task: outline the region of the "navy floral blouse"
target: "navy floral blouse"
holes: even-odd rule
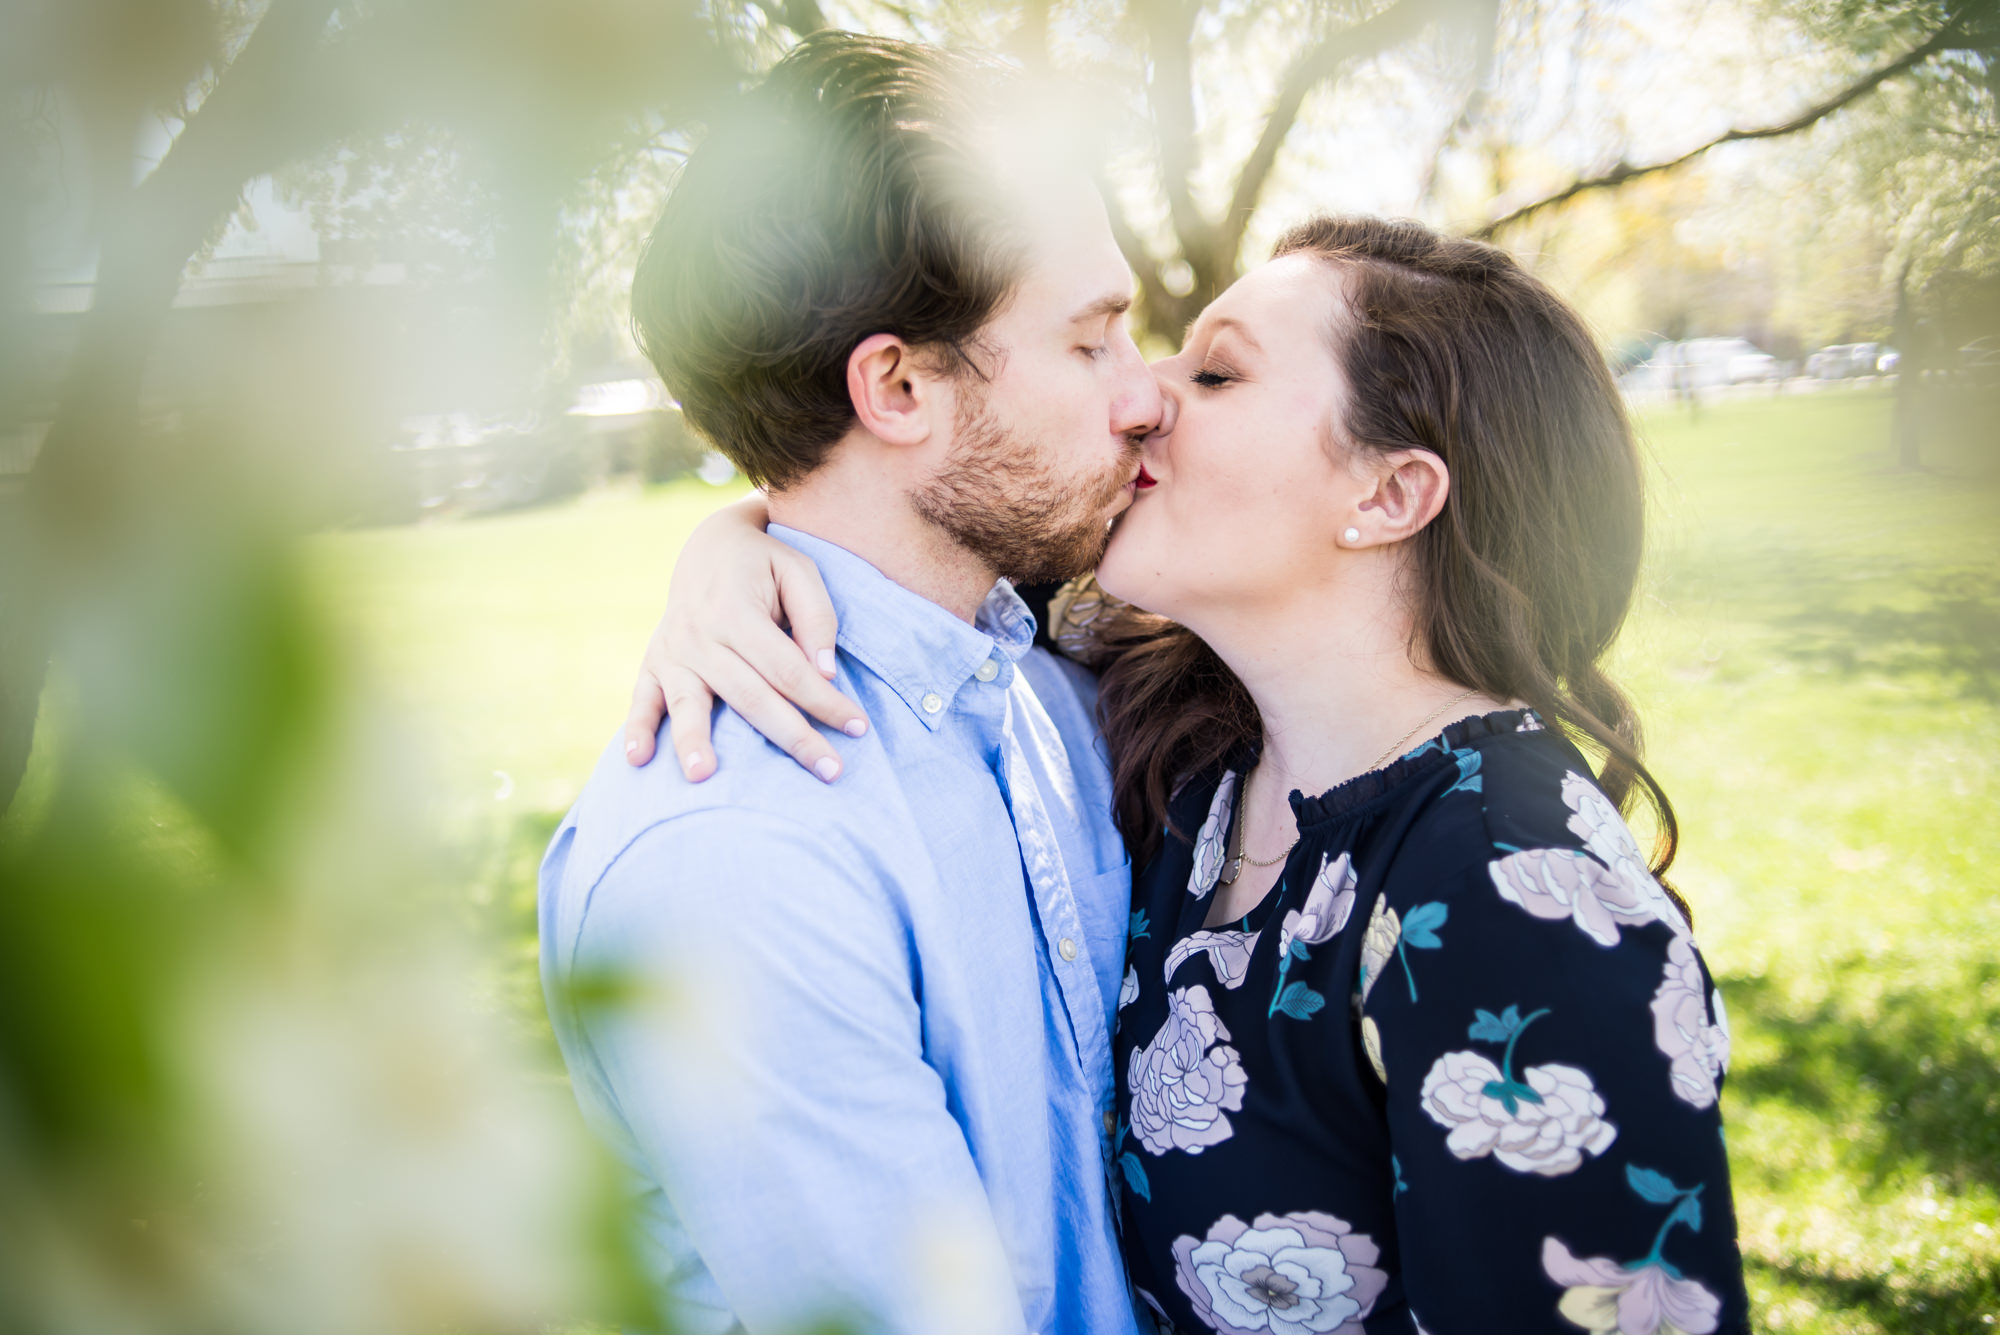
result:
[[[1651,875],[1627,827],[1571,743],[1526,711],[1463,720],[1400,760],[1316,797],[1291,796],[1301,835],[1278,884],[1250,914],[1226,930],[1202,930],[1223,863],[1239,775],[1230,771],[1189,784],[1177,798],[1176,825],[1199,832],[1192,844],[1172,838],[1137,880],[1116,1047],[1120,1100],[1112,1150],[1129,1272],[1166,1331],[1285,1335],[1571,1331],[1697,1335],[1748,1328],[1718,1099],[1729,1043],[1726,1015],[1684,919]]]

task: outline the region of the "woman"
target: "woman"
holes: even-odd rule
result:
[[[1677,838],[1671,807],[1641,762],[1632,710],[1599,665],[1630,605],[1640,552],[1641,472],[1629,424],[1602,360],[1575,314],[1498,250],[1405,223],[1321,218],[1287,233],[1273,260],[1221,295],[1157,372],[1170,406],[1097,573],[1098,586],[1058,599],[1059,640],[1101,673],[1100,711],[1116,777],[1117,819],[1139,865],[1116,1054],[1121,1100],[1110,1155],[1121,1181],[1125,1253],[1134,1283],[1171,1330],[1228,1332],[1591,1330],[1639,1335],[1745,1329],[1746,1314],[1717,1099],[1728,1050],[1727,1022],[1678,900],[1659,882]],[[1651,804],[1661,836],[1649,867],[1618,811],[1635,794]]]

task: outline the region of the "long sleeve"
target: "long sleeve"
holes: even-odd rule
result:
[[[1385,1089],[1401,1267],[1411,1312],[1432,1335],[1500,1328],[1638,1332],[1745,1330],[1745,1307],[1718,1096],[1727,1057],[1726,1015],[1684,919],[1648,873],[1620,816],[1586,776],[1541,768],[1472,777],[1478,759],[1467,751],[1466,800],[1444,800],[1411,832],[1376,901],[1363,937],[1360,983],[1362,1044]]]
[[[739,812],[695,812],[653,827],[621,853],[589,895],[570,974],[581,983],[578,1017],[602,1100],[665,1193],[724,1304],[752,1335],[851,1313],[867,1331],[1025,1330],[1007,1261],[968,1145],[937,1072],[925,1062],[916,960],[889,891],[829,851],[827,841],[786,820]]]

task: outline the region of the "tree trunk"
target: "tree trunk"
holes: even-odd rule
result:
[[[1910,293],[1910,264],[1906,262],[1899,276],[1896,301],[1892,325],[1894,344],[1900,354],[1892,418],[1892,436],[1898,468],[1913,470],[1921,468],[1921,426],[1924,370],[1927,360]]]
[[[20,493],[9,499],[9,541],[16,544],[0,574],[0,816],[10,808],[29,762],[54,631],[53,608],[61,575],[53,545],[58,540],[85,543],[105,480],[115,477],[135,430],[141,383],[154,344],[178,291],[183,270],[212,228],[235,207],[246,180],[275,166],[296,127],[285,113],[288,94],[296,103],[302,65],[324,31],[337,0],[275,0],[243,49],[105,236],[90,311],[50,430]]]

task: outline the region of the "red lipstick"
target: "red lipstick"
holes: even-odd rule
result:
[[[1156,481],[1142,463],[1135,479],[1136,488],[1141,491],[1149,489],[1156,485]]]

